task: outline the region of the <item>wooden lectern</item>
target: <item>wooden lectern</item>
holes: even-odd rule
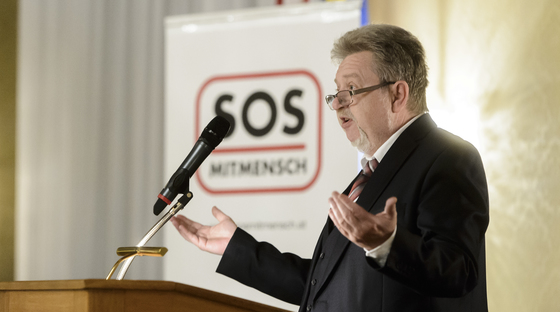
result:
[[[203,289],[178,283],[162,281],[108,280],[86,279],[88,280],[34,281],[0,282],[0,312],[129,312],[159,311],[172,312],[228,312],[232,311],[239,312],[245,311],[266,312],[288,312],[285,310]]]

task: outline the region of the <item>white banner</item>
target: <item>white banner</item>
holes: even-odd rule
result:
[[[317,239],[327,217],[327,199],[333,190],[342,191],[355,175],[357,154],[348,142],[336,119],[336,114],[328,109],[323,96],[335,92],[334,76],[337,68],[330,62],[330,52],[334,40],[347,31],[360,26],[360,1],[321,3],[167,18],[166,38],[166,110],[165,167],[166,177],[170,177],[185,158],[205,126],[218,113],[232,123],[232,130],[190,180],[193,199],[182,213],[194,220],[207,224],[216,224],[211,214],[211,206],[217,206],[257,239],[271,242],[282,251],[295,253],[303,257],[311,257]],[[220,257],[202,252],[183,240],[172,226],[165,226],[165,246],[170,249],[164,259],[166,280],[175,281],[293,310],[293,306],[281,302],[215,273]]]

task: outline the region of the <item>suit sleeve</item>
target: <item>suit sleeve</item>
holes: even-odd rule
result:
[[[470,144],[465,145],[453,146],[443,151],[430,166],[420,188],[420,197],[416,207],[406,207],[406,212],[415,214],[416,224],[398,224],[395,238],[385,266],[381,269],[372,260],[368,259],[371,265],[378,268],[381,272],[420,293],[431,296],[446,297],[460,297],[472,290],[478,283],[479,261],[484,261],[484,237],[489,220],[487,185],[483,167],[479,154]]]
[[[311,259],[303,259],[291,253],[282,253],[276,249],[273,245],[265,242],[258,242],[250,235],[238,227],[229,243],[217,269],[218,273],[225,275],[253,288],[279,299],[296,305],[300,304],[303,296],[304,287],[311,264]]]

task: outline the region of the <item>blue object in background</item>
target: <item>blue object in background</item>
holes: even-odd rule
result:
[[[368,4],[368,0],[363,0],[362,3],[361,20],[361,24],[362,26],[370,24],[369,23],[369,19]]]

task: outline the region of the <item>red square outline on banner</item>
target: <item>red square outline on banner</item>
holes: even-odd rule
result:
[[[317,86],[318,98],[317,103],[318,107],[317,156],[317,170],[310,182],[303,186],[299,187],[258,188],[242,189],[213,190],[203,182],[198,171],[195,174],[197,180],[202,188],[206,191],[212,194],[233,194],[238,193],[242,194],[251,193],[284,192],[291,192],[304,191],[314,184],[318,177],[322,164],[322,94],[320,85],[318,80],[311,72],[304,70],[294,70],[292,71],[268,72],[261,73],[243,74],[220,76],[212,77],[203,84],[198,93],[195,105],[195,135],[201,132],[200,123],[200,103],[202,94],[206,87],[215,81],[226,80],[256,78],[279,76],[302,75],[307,76]],[[257,152],[263,151],[305,149],[305,145],[300,144],[294,145],[269,146],[246,148],[232,148],[222,149],[218,148],[212,153],[221,153],[250,152],[252,151]],[[195,142],[199,137],[195,136]]]

